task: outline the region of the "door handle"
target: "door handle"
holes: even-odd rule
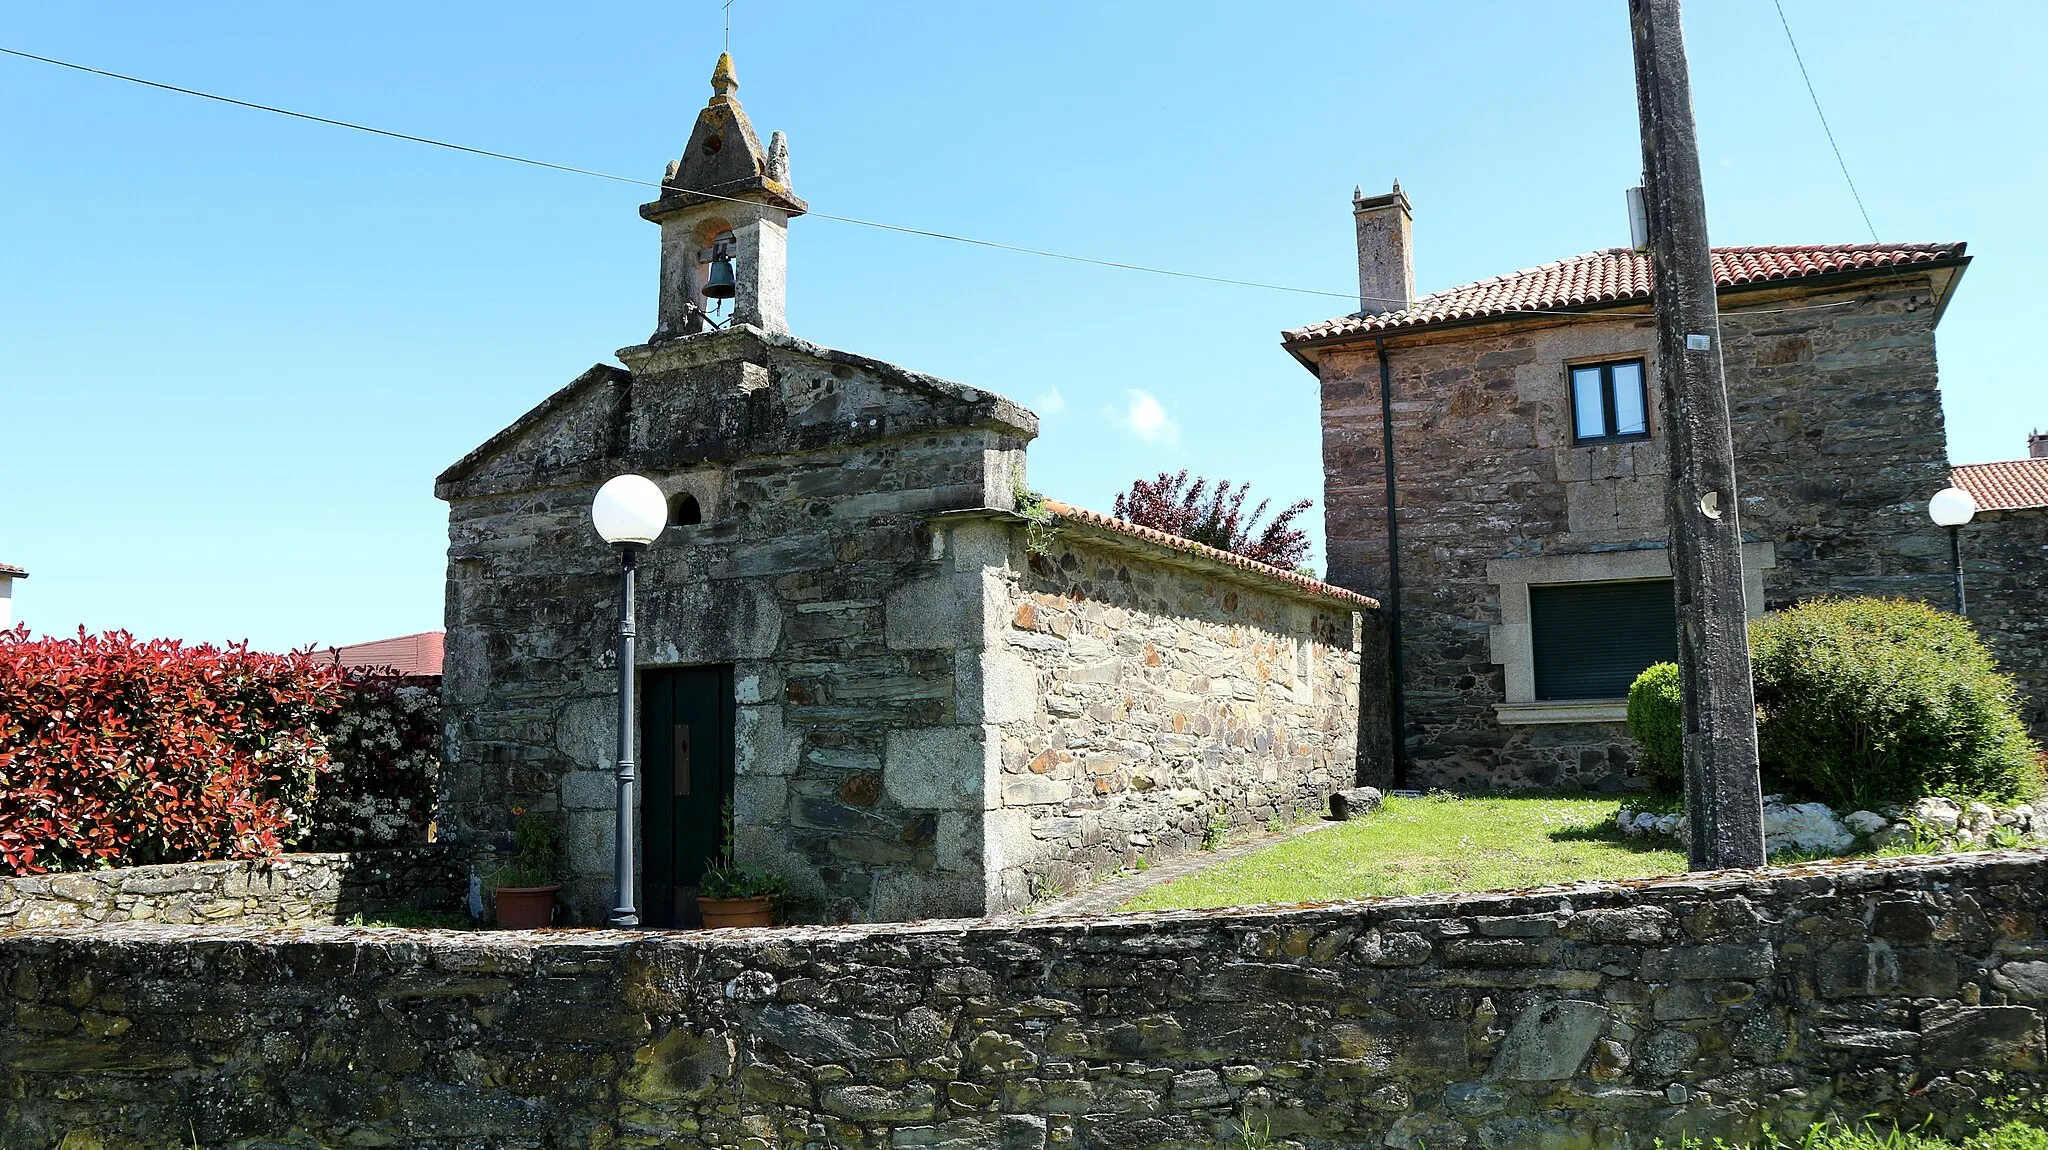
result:
[[[674,797],[687,797],[691,795],[691,758],[690,754],[691,728],[686,724],[675,724],[672,729],[673,749],[672,792]]]

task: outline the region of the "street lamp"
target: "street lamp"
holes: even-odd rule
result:
[[[638,926],[639,916],[635,905],[634,854],[635,767],[633,762],[635,631],[634,610],[636,549],[653,544],[667,522],[667,506],[661,491],[652,481],[638,474],[617,475],[602,485],[593,501],[591,515],[596,530],[606,542],[619,547],[621,558],[621,591],[619,625],[619,709],[616,772],[618,790],[615,863],[616,902],[607,923],[614,927]]]
[[[1956,609],[1958,615],[1967,616],[1962,562],[1960,553],[1959,528],[1972,520],[1977,509],[1976,501],[1967,491],[1954,487],[1948,487],[1938,492],[1929,500],[1928,513],[1935,524],[1947,528],[1950,535]]]

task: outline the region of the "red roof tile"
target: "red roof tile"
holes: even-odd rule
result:
[[[1350,590],[1325,583],[1293,571],[1263,563],[1152,528],[1142,526],[1047,498],[1043,505],[1055,518],[1115,532],[1159,546],[1197,556],[1233,567],[1356,607],[1378,609],[1379,601]]]
[[[1616,247],[1457,287],[1425,298],[1404,311],[1341,317],[1283,332],[1283,344],[1418,327],[1456,320],[1503,316],[1524,312],[1590,308],[1648,302],[1651,288],[1651,265],[1648,253]],[[1730,247],[1712,250],[1717,283],[1724,289],[1829,274],[1961,259],[1964,243]]]
[[[21,578],[27,578],[28,572],[24,569],[10,564],[0,563],[0,577]]]
[[[1980,510],[2010,510],[2048,507],[2048,458],[2030,458],[2010,461],[1957,465],[1952,470],[1952,484],[1970,493]]]

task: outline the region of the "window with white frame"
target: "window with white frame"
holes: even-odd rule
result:
[[[1581,444],[1648,438],[1646,377],[1642,359],[1629,360],[1570,366],[1569,371],[1575,443]]]

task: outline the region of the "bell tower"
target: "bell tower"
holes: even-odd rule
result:
[[[698,116],[683,156],[667,165],[660,198],[639,207],[640,215],[661,227],[660,280],[657,327],[650,344],[695,334],[731,323],[786,334],[786,251],[788,219],[804,214],[808,206],[790,190],[786,138],[776,131],[765,150],[734,93],[738,87],[729,53],[720,55],[711,79],[714,95]],[[726,317],[712,314],[721,301],[729,301]]]

